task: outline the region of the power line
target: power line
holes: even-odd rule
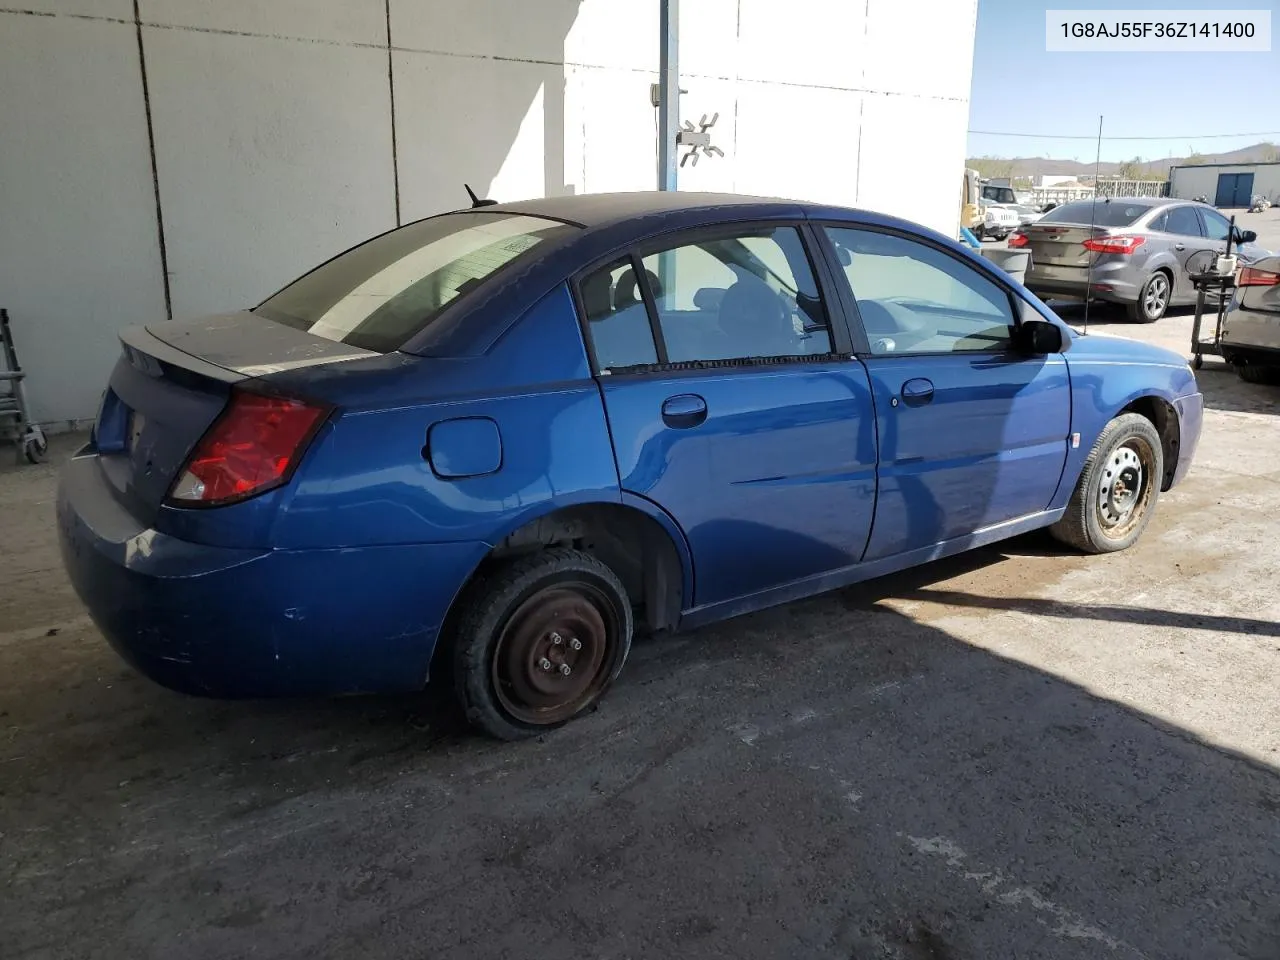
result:
[[[1280,135],[1280,131],[1264,131],[1260,132],[1227,133],[1190,135],[1147,136],[1107,136],[1102,139],[1111,141],[1188,140],[1200,140],[1275,136]],[[1082,140],[1096,140],[1096,135],[1080,135],[1038,134],[1018,132],[979,130],[969,129],[968,134],[1041,139]]]

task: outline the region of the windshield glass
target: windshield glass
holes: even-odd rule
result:
[[[266,318],[328,339],[379,352],[395,351],[439,316],[448,304],[546,240],[565,235],[579,228],[543,218],[499,213],[471,211],[430,218],[387,233],[341,255],[300,278],[257,307],[254,312]]]
[[[1086,200],[1070,202],[1056,207],[1041,218],[1040,223],[1049,223],[1053,222],[1086,225],[1092,223],[1097,226],[1110,227],[1128,226],[1152,209],[1149,205],[1126,203],[1116,200],[1107,200],[1095,201]]]

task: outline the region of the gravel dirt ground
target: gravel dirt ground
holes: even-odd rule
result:
[[[504,746],[472,737],[427,697],[280,703],[217,703],[172,695],[135,675],[107,649],[61,574],[53,533],[54,466],[0,468],[0,956],[7,958],[647,957],[968,958],[1280,959],[1280,418],[1280,388],[1246,385],[1212,357],[1199,376],[1209,409],[1197,462],[1185,484],[1164,498],[1141,544],[1125,555],[1073,556],[1038,534],[872,583],[681,636],[639,642],[624,676],[597,712],[540,741]],[[1146,328],[1095,310],[1091,331],[1150,339],[1187,352],[1192,317],[1186,310]],[[75,438],[56,438],[52,461],[66,457]]]

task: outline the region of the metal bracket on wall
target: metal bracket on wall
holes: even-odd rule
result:
[[[690,121],[684,121],[681,130],[677,132],[676,145],[690,147],[689,151],[680,159],[680,168],[692,159],[692,165],[696,166],[701,155],[724,157],[724,152],[718,147],[711,145],[709,129],[715,125],[719,116],[717,111],[708,122],[707,116],[703,114],[697,127]]]

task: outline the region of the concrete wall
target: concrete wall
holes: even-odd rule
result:
[[[463,182],[499,200],[588,191],[650,189],[655,182],[655,117],[648,86],[657,79],[658,0],[111,0],[24,0],[21,9],[0,12],[0,304],[10,309],[37,416],[48,423],[92,417],[124,324],[250,306],[307,268],[373,233],[464,203]],[[727,154],[682,169],[679,186],[823,200],[891,212],[954,234],[967,119],[976,0],[685,0],[681,18],[683,117],[720,113],[712,138]]]
[[[1171,195],[1180,199],[1191,199],[1201,195],[1208,196],[1209,202],[1214,203],[1219,174],[1254,173],[1253,193],[1269,197],[1274,202],[1280,202],[1280,163],[1257,163],[1234,165],[1194,165],[1173,167],[1170,172],[1170,185]]]

